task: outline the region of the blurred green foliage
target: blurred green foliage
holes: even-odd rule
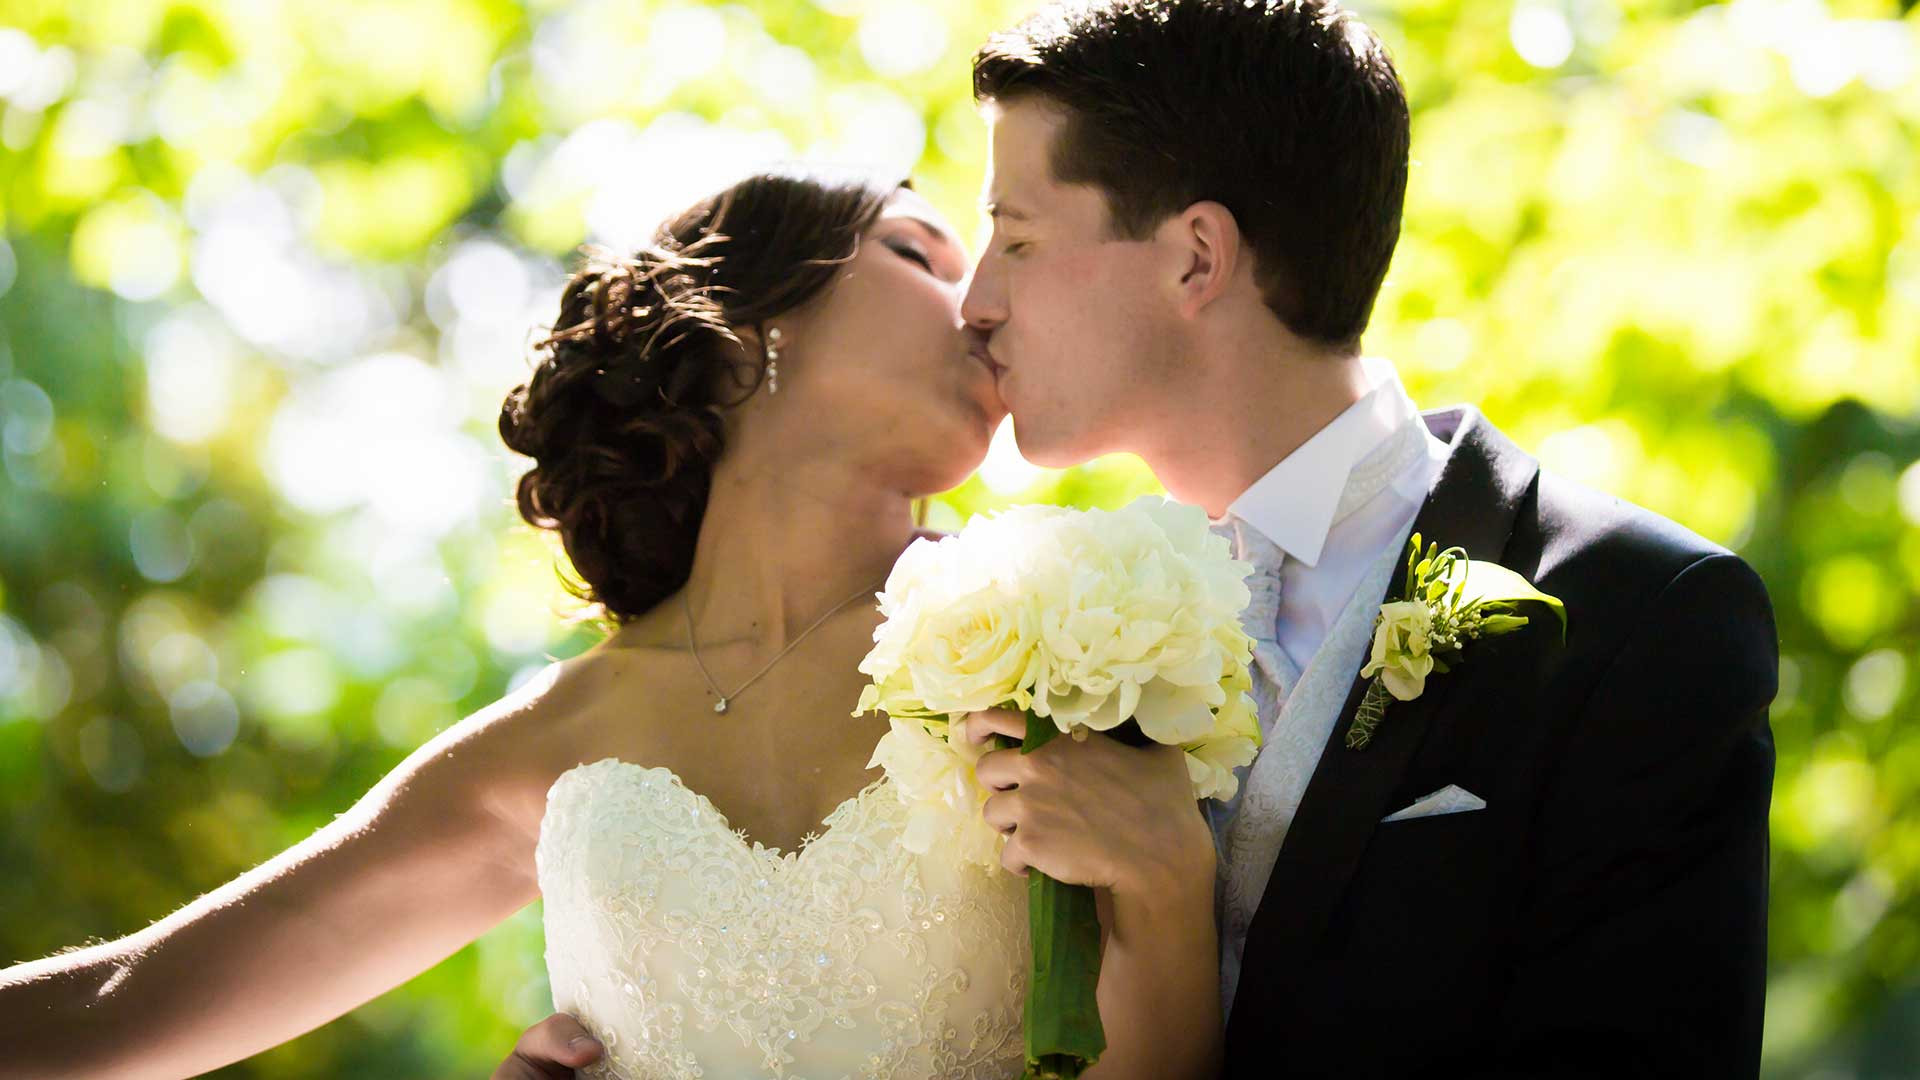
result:
[[[283,848],[345,808],[422,739],[591,636],[567,620],[548,545],[516,522],[505,500],[518,467],[491,427],[579,241],[633,242],[661,215],[764,159],[819,155],[904,171],[968,233],[985,150],[964,73],[971,48],[1031,4],[848,0],[728,5],[617,0],[353,0],[317,5],[166,0],[0,0],[0,805],[0,943],[9,962],[132,931]],[[1901,1],[1403,0],[1359,7],[1391,46],[1415,106],[1414,166],[1405,233],[1369,339],[1428,407],[1471,400],[1551,467],[1669,515],[1748,556],[1772,588],[1782,637],[1766,1068],[1775,1075],[1920,1072],[1920,729],[1906,721],[1920,688],[1920,168],[1920,29]],[[485,1075],[547,1003],[536,906],[411,984],[302,1039],[222,1072],[233,1077]],[[1017,499],[1112,505],[1154,485],[1137,460],[1116,457],[1060,474],[1029,469],[1001,447],[978,476],[934,505],[936,525]]]

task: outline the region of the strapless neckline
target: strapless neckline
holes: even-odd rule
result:
[[[664,779],[673,790],[684,795],[692,804],[733,837],[741,850],[751,856],[783,863],[796,862],[829,833],[861,804],[873,798],[888,782],[888,777],[882,775],[839,803],[818,822],[824,828],[819,832],[809,832],[792,851],[749,837],[745,830],[732,827],[729,818],[704,794],[694,789],[669,767],[641,764],[611,755],[592,762],[574,766],[556,777],[555,784],[569,773],[582,769],[603,767],[623,770]]]

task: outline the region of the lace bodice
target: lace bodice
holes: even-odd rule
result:
[[[573,1014],[604,1043],[609,1053],[584,1075],[631,1080],[778,1078],[1006,1078],[1020,1075],[1023,1063],[1022,1009],[1027,961],[1025,881],[933,854],[916,857],[898,844],[906,809],[886,779],[874,782],[823,819],[824,832],[788,853],[747,841],[716,808],[667,769],[608,759],[567,770],[550,788],[536,853],[543,896],[547,962],[556,1009]]]

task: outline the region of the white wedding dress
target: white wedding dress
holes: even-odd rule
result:
[[[825,831],[788,854],[747,841],[705,797],[688,789],[670,770],[607,759],[567,770],[549,790],[536,853],[554,1008],[577,1016],[607,1047],[607,1055],[584,1075],[634,1080],[771,1077],[817,1080],[939,1077],[1004,1080],[1022,1073],[1022,1014],[1028,957],[1025,880],[932,853],[917,857],[899,845],[906,810],[889,781],[877,780],[822,819]]]

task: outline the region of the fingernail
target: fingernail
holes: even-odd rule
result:
[[[573,1038],[568,1042],[569,1049],[580,1049],[597,1048],[601,1045],[598,1040],[592,1036],[583,1034]]]

